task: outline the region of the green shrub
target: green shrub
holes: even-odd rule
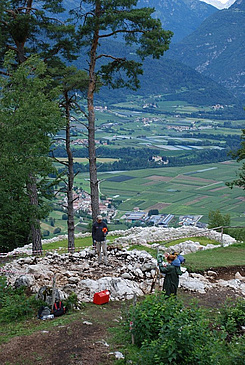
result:
[[[50,231],[48,230],[44,230],[42,234],[44,238],[45,237],[46,237],[50,235]]]
[[[70,294],[66,300],[64,300],[64,304],[66,308],[68,311],[72,311],[78,307],[78,301],[77,294],[73,292],[73,293]]]
[[[222,345],[218,335],[210,331],[209,324],[204,315],[203,311],[195,307],[190,308],[183,308],[176,317],[170,317],[162,327],[157,339],[153,341],[144,341],[140,353],[140,364],[158,365],[163,364],[170,364],[177,365],[181,364],[190,365],[194,364],[203,365],[220,364],[219,359],[219,353],[216,348]]]
[[[232,365],[244,365],[245,361],[245,335],[238,337],[235,336],[232,340],[228,345],[227,354],[227,364]]]
[[[222,308],[221,307],[219,320],[221,325],[226,330],[229,335],[232,335],[240,333],[242,325],[243,326],[245,326],[245,301],[243,298],[239,298],[236,300],[228,299],[225,304]]]
[[[39,308],[43,303],[42,301],[36,300],[34,295],[28,297],[25,293],[26,288],[22,287],[15,289],[10,286],[6,286],[6,280],[4,277],[0,277],[0,323],[8,323],[24,317],[32,316],[37,314]]]
[[[165,294],[162,292],[156,293],[158,294],[148,296],[141,302],[132,307],[129,312],[130,322],[132,322],[132,333],[134,337],[135,344],[139,346],[146,340],[153,340],[157,339],[162,327],[168,325],[168,320],[172,317],[176,315],[181,311],[183,307],[182,303],[178,301],[174,297],[170,297],[167,301]]]
[[[141,302],[129,309],[128,328],[131,321],[131,332],[134,337],[135,344],[140,348],[138,364],[143,365],[160,365],[171,364],[175,365],[179,364],[188,365],[197,364],[202,365],[221,364],[225,349],[223,331],[218,332],[210,330],[210,324],[206,316],[205,312],[194,304],[185,307],[181,301],[174,297],[166,298],[162,292],[147,297]]]
[[[245,228],[229,228],[228,230],[228,234],[235,238],[237,241],[244,242],[245,244]]]
[[[211,228],[223,226],[229,226],[230,224],[230,214],[221,214],[221,213],[217,208],[217,210],[209,212],[209,216],[208,228]],[[223,232],[226,233],[228,232],[227,228],[225,228]]]

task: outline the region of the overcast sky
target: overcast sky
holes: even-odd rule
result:
[[[237,0],[201,0],[199,1],[203,1],[216,7],[220,9],[222,9],[230,6]]]

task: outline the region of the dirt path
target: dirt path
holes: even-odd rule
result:
[[[91,326],[83,325],[79,322],[73,322],[71,326],[66,326],[63,328],[58,328],[54,330],[38,332],[28,336],[13,338],[10,343],[2,345],[1,349],[0,360],[0,364],[43,364],[48,365],[55,364],[59,365],[78,364],[80,363],[84,365],[95,364],[107,364],[107,361],[103,362],[105,348],[103,345],[96,342],[105,335],[105,330],[103,330],[102,326],[96,325]]]
[[[75,364],[86,365],[108,365],[113,364],[114,357],[108,353],[111,351],[107,343],[108,337],[108,326],[112,327],[117,322],[113,321],[121,315],[121,303],[117,302],[112,302],[102,306],[90,305],[85,309],[83,313],[77,315],[74,321],[74,316],[70,316],[71,320],[68,324],[61,324],[51,328],[49,321],[41,321],[44,326],[42,330],[39,330],[31,335],[14,337],[7,343],[0,345],[0,365],[20,365],[25,364],[32,365],[36,364],[49,365],[71,365]],[[40,324],[40,320],[34,319],[29,322],[29,326]],[[59,322],[59,318],[51,321],[55,321]]]

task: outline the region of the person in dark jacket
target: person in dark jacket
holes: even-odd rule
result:
[[[177,266],[173,265],[174,260],[176,259],[176,255],[169,255],[168,254],[167,259],[168,264],[165,266],[163,266],[162,259],[158,260],[159,268],[161,273],[165,274],[164,282],[163,285],[163,289],[166,293],[167,297],[168,296],[172,295],[170,294],[177,295],[177,291],[179,282],[179,276],[182,275],[182,270],[181,272],[180,266]]]
[[[101,248],[103,252],[103,260],[105,265],[107,265],[107,251],[106,236],[108,232],[108,229],[106,223],[102,221],[102,216],[98,214],[97,218],[92,227],[92,233],[93,245],[95,245],[97,253],[98,253],[98,261],[99,265],[102,261],[102,259]]]

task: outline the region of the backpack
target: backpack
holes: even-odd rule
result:
[[[51,313],[51,311],[49,307],[45,306],[41,306],[38,311],[38,319],[47,319],[48,317]]]
[[[61,301],[56,301],[53,306],[53,310],[52,313],[53,313],[55,317],[61,316],[61,315],[65,314],[66,310],[66,308]]]

